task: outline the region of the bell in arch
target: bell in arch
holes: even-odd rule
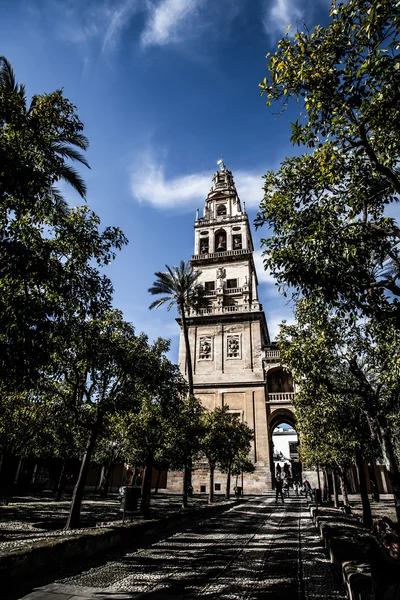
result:
[[[225,251],[226,249],[226,235],[225,231],[218,231],[220,232],[216,232],[215,247],[217,252]]]

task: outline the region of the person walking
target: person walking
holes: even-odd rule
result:
[[[286,476],[283,480],[283,493],[284,497],[289,497],[289,480]]]
[[[303,484],[304,494],[305,492],[305,497],[307,500],[307,495],[311,496],[310,497],[310,500],[312,500],[312,489],[310,483],[307,481],[309,480],[304,480]]]
[[[282,500],[282,503],[284,503],[284,499],[283,492],[282,487],[283,489],[283,480],[280,472],[278,472],[277,471],[275,480],[276,498],[275,503],[278,503],[278,498],[279,494]]]

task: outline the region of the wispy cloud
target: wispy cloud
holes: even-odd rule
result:
[[[103,51],[115,48],[120,38],[123,29],[128,26],[132,17],[141,10],[141,3],[137,0],[125,0],[109,13],[109,18],[107,28],[106,28],[103,40]]]
[[[187,35],[187,28],[190,20],[193,20],[198,13],[199,9],[204,5],[206,0],[162,0],[156,5],[151,6],[148,18],[144,29],[141,35],[141,43],[143,47],[154,46],[161,46],[178,41],[183,36]]]
[[[276,339],[280,329],[280,326],[284,320],[290,325],[295,324],[295,319],[291,310],[288,309],[287,313],[283,312],[275,312],[269,313],[266,310],[266,315],[270,337],[272,341]]]
[[[130,23],[133,17],[143,9],[145,5],[139,0],[101,0],[97,1],[89,0],[84,4],[79,0],[71,0],[68,5],[62,0],[57,0],[49,4],[49,9],[56,13],[55,25],[57,34],[64,40],[86,48],[93,44],[104,52],[114,49],[120,40],[123,31]]]
[[[212,184],[212,171],[198,172],[182,175],[169,176],[165,164],[155,159],[152,152],[148,151],[135,160],[129,172],[131,193],[137,202],[150,204],[160,209],[167,208],[177,208],[190,210],[194,207],[202,206]],[[263,195],[262,186],[262,172],[238,170],[233,172],[238,193],[241,200],[246,202],[246,207],[258,208]]]
[[[267,295],[278,295],[279,293],[278,288],[276,284],[276,280],[271,273],[269,269],[265,269],[264,264],[264,260],[262,256],[262,250],[255,250],[253,257],[254,259],[259,285],[266,284],[268,287]]]
[[[310,27],[315,12],[321,8],[328,9],[331,0],[264,0],[264,10],[263,23],[266,33],[272,36],[280,36],[284,34],[287,27],[290,25],[292,29],[290,34],[293,34],[297,24],[301,24],[302,21],[306,21]]]

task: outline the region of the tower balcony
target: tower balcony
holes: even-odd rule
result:
[[[238,249],[236,250],[230,250],[219,252],[199,254],[193,255],[191,261],[196,263],[203,262],[212,261],[214,262],[221,261],[223,262],[230,259],[241,256],[246,256],[252,255],[252,249]]]
[[[249,304],[226,306],[215,306],[208,308],[202,308],[197,310],[191,309],[188,312],[188,317],[203,317],[209,315],[217,315],[233,313],[253,312],[258,312],[262,311],[262,305],[258,303]]]
[[[265,351],[264,361],[267,363],[279,363],[280,361],[280,352],[279,348],[274,347],[276,348],[266,348]]]
[[[293,403],[294,397],[294,392],[276,392],[272,393],[268,393],[267,396],[267,402],[270,403]]]
[[[195,227],[199,226],[203,227],[218,223],[218,224],[225,223],[245,221],[247,220],[247,214],[240,214],[238,215],[234,215],[228,216],[226,215],[213,217],[209,218],[203,217],[195,221]]]

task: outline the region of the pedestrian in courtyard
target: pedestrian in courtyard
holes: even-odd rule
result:
[[[307,500],[307,495],[311,496],[310,497],[310,500],[312,500],[312,489],[310,483],[307,481],[309,480],[304,480],[303,484],[304,494],[305,492],[305,497]]]
[[[283,493],[284,497],[289,497],[289,480],[286,476],[283,480]]]
[[[293,484],[294,492],[297,497],[299,496],[299,482],[296,480],[294,480]]]
[[[284,503],[283,489],[283,480],[280,472],[278,472],[277,471],[275,480],[276,498],[275,503],[279,502],[278,501],[279,494],[282,500],[282,503]]]

